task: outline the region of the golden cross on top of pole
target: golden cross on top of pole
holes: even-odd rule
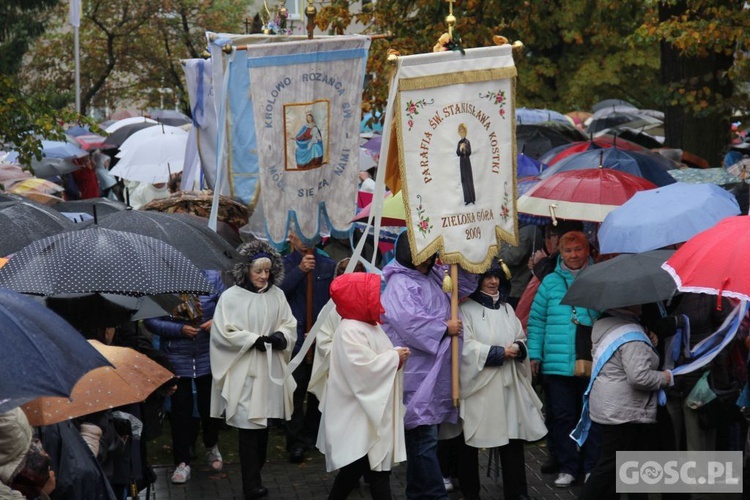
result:
[[[452,40],[453,37],[453,26],[457,20],[453,14],[453,4],[455,0],[447,0],[449,4],[449,15],[445,17],[445,21],[448,26],[448,33]]]

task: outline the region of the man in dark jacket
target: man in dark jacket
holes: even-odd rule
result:
[[[312,319],[317,318],[321,310],[329,299],[329,289],[335,274],[335,262],[322,253],[305,244],[295,232],[290,231],[289,239],[292,252],[284,258],[285,276],[281,286],[297,322],[297,341],[294,348],[293,357],[298,353],[311,326],[306,324],[308,315],[307,304],[308,276],[313,280],[312,299]],[[320,419],[317,397],[307,391],[312,369],[312,358],[300,364],[293,374],[297,386],[293,398],[294,409],[291,420],[286,424],[287,448],[290,461],[299,464],[304,458],[304,451],[316,441]],[[307,408],[306,413],[303,405],[307,394]]]

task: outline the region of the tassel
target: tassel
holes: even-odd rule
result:
[[[452,293],[453,289],[453,285],[451,277],[449,275],[448,269],[444,269],[444,276],[442,285],[442,289],[444,293]]]
[[[502,259],[499,259],[498,263],[503,271],[507,280],[510,280],[512,276],[511,272],[509,268],[504,262]]]

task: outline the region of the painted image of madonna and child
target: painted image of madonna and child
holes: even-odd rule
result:
[[[313,105],[286,105],[285,110],[285,130],[288,136],[286,170],[307,170],[319,167],[327,162],[326,150],[328,126],[328,102],[318,102]]]

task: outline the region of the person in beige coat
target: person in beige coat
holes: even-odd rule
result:
[[[38,440],[33,441],[32,429],[26,416],[20,408],[16,408],[4,413],[0,413],[0,500],[21,500],[27,497],[24,493],[40,499],[49,499],[48,495],[55,489],[55,479],[54,472],[49,469],[49,459]],[[38,465],[44,466],[42,470],[36,470]],[[28,459],[31,455],[35,459]]]

